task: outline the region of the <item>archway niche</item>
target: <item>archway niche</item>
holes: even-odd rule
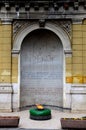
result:
[[[65,85],[64,87],[65,82],[64,77],[65,79],[65,57],[67,53],[69,55],[71,52],[70,40],[68,36],[64,30],[57,25],[50,23],[46,23],[45,27],[41,28],[39,26],[36,22],[35,24],[30,25],[26,28],[20,31],[16,37],[15,36],[13,50],[13,54],[18,54],[19,58],[19,74],[18,76],[19,80],[18,84],[20,92],[19,97],[20,95],[19,99],[20,107],[24,107],[36,104],[37,103],[41,103],[41,104],[54,106],[63,107],[64,97],[64,90],[63,92]]]

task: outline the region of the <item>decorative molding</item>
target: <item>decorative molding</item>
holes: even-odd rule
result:
[[[5,87],[3,86],[7,87],[10,86],[8,87],[12,87],[12,84],[10,83],[0,83],[0,87]]]
[[[71,20],[67,20],[63,19],[65,20],[59,20],[55,22],[55,23],[61,27],[62,29],[63,27],[63,31],[64,29],[70,38],[73,36],[71,36],[72,32],[72,21]]]
[[[10,1],[12,0],[1,0],[0,3],[0,18],[5,18],[5,17],[13,19],[11,20],[18,19],[40,19],[42,18],[51,20],[49,19],[71,19],[71,20],[75,18],[80,19],[84,19],[86,16],[86,1],[84,0],[74,1],[70,0],[72,1],[62,0],[57,1],[51,0],[38,0],[40,1],[33,0],[35,1],[31,0],[27,1],[28,0],[23,1],[19,0],[21,1],[18,0],[18,2],[14,0]]]
[[[86,88],[86,84],[72,84],[71,87],[77,89],[75,88],[79,88],[79,89],[84,87],[85,88]]]
[[[18,33],[19,31],[24,29],[25,27],[30,25],[31,24],[35,22],[31,21],[26,20],[28,21],[22,20],[23,21],[17,20],[16,19],[13,23],[13,39],[15,39],[15,37]],[[68,35],[70,38],[71,40],[72,35],[71,37],[72,31],[72,24],[71,20],[62,20],[54,21],[53,19],[52,24],[54,23],[58,25],[64,30],[65,30]],[[39,22],[39,26],[42,27],[46,26],[45,25],[45,19],[41,19],[37,22]],[[47,23],[47,20],[46,21]]]
[[[12,93],[13,89],[12,91],[12,84],[0,84],[0,93]]]
[[[78,10],[80,6],[83,6],[85,10],[86,2],[85,0],[74,1],[76,0],[67,0],[69,1],[65,0],[56,0],[58,1],[52,0],[28,0],[30,1],[24,0],[25,1],[18,0],[18,2],[14,0],[4,0],[6,1],[2,0],[0,2],[0,8],[1,6],[5,7],[6,10],[9,11],[11,7],[17,5],[19,9],[20,8],[23,7],[27,10],[28,10],[33,7],[35,11],[36,10],[39,10],[40,7],[42,7],[46,10],[49,10],[51,6],[52,8],[53,6],[54,10],[59,10],[57,9],[62,7],[66,10],[69,10],[70,7],[74,9],[72,10]]]
[[[40,27],[44,27],[45,25],[45,19],[40,19],[39,21],[39,25]]]
[[[24,27],[30,24],[31,23],[27,21],[29,20],[25,21],[24,19],[23,21],[21,20],[15,20],[13,23],[13,40],[15,37],[18,33],[18,32],[24,28],[26,28]]]
[[[66,56],[67,57],[71,57],[72,55],[72,50],[70,51],[71,50],[68,50],[64,51],[64,52]]]
[[[86,90],[80,90],[76,89],[78,90],[70,90],[70,93],[73,94],[86,94]]]
[[[25,23],[24,21],[22,24],[22,21],[14,21],[13,24],[13,40],[14,38],[17,34],[20,28],[22,28],[22,27]]]
[[[82,19],[78,18],[80,19],[76,18],[75,19],[73,18],[72,20],[73,24],[82,24],[83,20],[84,19]]]
[[[21,52],[18,50],[12,50],[11,54],[12,52],[12,55],[19,54]]]
[[[3,25],[8,25],[12,24],[12,19],[10,18],[1,18],[1,21]]]
[[[15,36],[14,38],[13,51],[11,52],[16,53],[14,52],[18,53],[20,51],[22,42],[25,37],[32,31],[37,30],[35,29],[40,29],[38,21],[30,22],[22,21],[20,22],[16,21],[15,24],[16,22],[14,29],[14,33],[15,31],[14,36]],[[63,29],[59,22],[55,23],[52,21],[51,22],[47,21],[46,22],[46,23],[44,27],[41,28],[43,28],[51,31],[55,33],[60,39],[63,45],[64,51],[64,53],[68,55],[69,57],[68,53],[69,55],[69,52],[71,57],[71,44],[70,39],[67,32]],[[15,26],[18,24],[19,26],[19,28]]]

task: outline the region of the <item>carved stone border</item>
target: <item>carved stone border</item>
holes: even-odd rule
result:
[[[13,23],[13,39],[15,39],[15,37],[18,33],[19,31],[23,29],[27,26],[28,26],[32,23],[35,23],[31,21],[26,20],[28,21],[26,21],[22,20],[24,21],[19,20],[15,20]],[[65,30],[69,37],[71,38],[72,30],[72,24],[70,20],[57,20],[59,21],[55,21],[51,22],[54,23],[58,25],[64,30]]]

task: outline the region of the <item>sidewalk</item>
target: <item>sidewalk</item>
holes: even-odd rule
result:
[[[76,113],[62,112],[55,110],[51,110],[52,115],[52,119],[48,120],[41,121],[31,120],[29,117],[29,110],[26,110],[18,112],[6,113],[0,113],[0,116],[20,116],[19,128],[26,128],[30,129],[28,128],[35,129],[61,129],[60,118],[65,117],[75,117],[75,118],[79,117],[86,116],[86,113]]]

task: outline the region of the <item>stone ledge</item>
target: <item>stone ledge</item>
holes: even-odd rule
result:
[[[12,109],[0,109],[0,113],[4,113],[8,112],[8,113],[12,112]]]
[[[10,84],[0,84],[0,93],[12,93],[13,92],[12,87],[12,85]]]
[[[71,87],[86,87],[86,84],[72,84]]]
[[[86,94],[86,90],[70,90],[70,93],[73,94]]]

